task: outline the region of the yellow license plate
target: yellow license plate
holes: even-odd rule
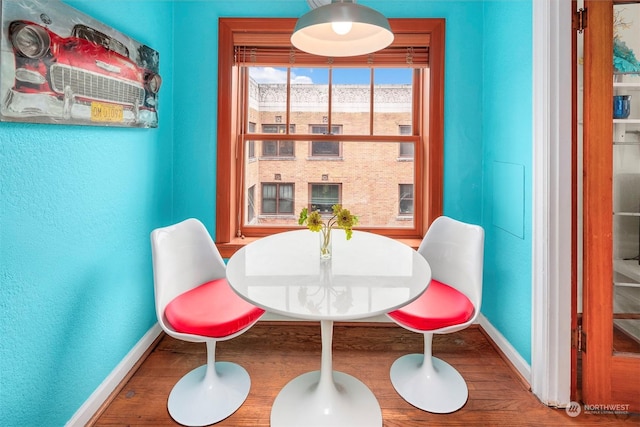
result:
[[[100,102],[91,102],[91,121],[102,122],[123,122],[123,107],[120,105],[109,104]]]

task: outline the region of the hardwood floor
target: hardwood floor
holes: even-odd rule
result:
[[[433,353],[456,367],[466,380],[469,388],[469,400],[463,408],[452,414],[443,415],[427,413],[411,406],[397,395],[389,379],[389,368],[397,357],[409,353],[422,353],[423,337],[391,324],[336,324],[334,328],[333,355],[333,368],[359,378],[372,390],[381,405],[384,427],[451,426],[543,426],[597,425],[601,426],[640,425],[640,415],[599,415],[582,413],[575,417],[569,417],[564,409],[552,409],[540,403],[513,369],[500,355],[478,326],[460,332],[434,337]],[[320,369],[320,325],[315,323],[260,322],[244,334],[232,340],[217,343],[217,360],[235,361],[245,367],[252,379],[251,391],[243,406],[230,417],[220,422],[215,426],[252,427],[269,426],[271,404],[279,391],[288,381],[303,373]],[[90,425],[99,426],[178,426],[167,413],[166,404],[168,393],[182,375],[205,362],[205,344],[187,343],[165,336],[105,409]]]

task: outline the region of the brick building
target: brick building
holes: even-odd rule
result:
[[[414,149],[412,142],[367,141],[363,136],[356,141],[345,141],[324,137],[313,139],[309,135],[327,135],[329,121],[333,135],[369,135],[371,104],[373,99],[373,135],[411,135],[412,103],[412,86],[404,84],[374,85],[372,98],[370,85],[333,85],[331,100],[331,116],[329,120],[329,86],[325,84],[291,84],[289,128],[287,134],[287,84],[260,84],[251,80],[249,92],[248,133],[266,134],[279,133],[282,139],[274,140],[247,140],[245,146],[244,186],[245,194],[244,224],[296,225],[299,212],[305,206],[312,210],[330,212],[332,204],[341,203],[359,217],[360,225],[380,227],[408,227],[413,225]],[[296,135],[306,135],[303,140],[296,139]]]

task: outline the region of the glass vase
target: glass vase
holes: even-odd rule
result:
[[[331,233],[331,228],[324,227],[319,231],[320,255],[320,259],[331,259],[332,254]]]
[[[629,117],[630,113],[630,105],[631,95],[615,95],[613,98],[613,119],[625,119]]]

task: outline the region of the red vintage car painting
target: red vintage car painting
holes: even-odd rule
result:
[[[125,43],[115,37],[84,23],[75,23],[65,35],[50,29],[51,18],[43,12],[39,17],[39,22],[23,19],[14,20],[7,23],[4,35],[13,54],[14,64],[14,77],[13,86],[7,90],[2,101],[2,115],[4,120],[56,123],[148,127],[158,127],[158,94],[162,81],[158,71],[158,56],[156,51],[142,44]]]

